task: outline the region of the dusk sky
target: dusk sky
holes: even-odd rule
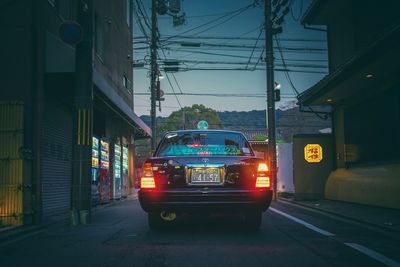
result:
[[[265,46],[265,32],[261,31],[264,23],[263,10],[264,1],[242,0],[183,0],[182,5],[182,10],[186,15],[186,21],[184,25],[176,27],[172,26],[172,17],[168,15],[158,15],[158,22],[162,48],[159,52],[160,60],[179,60],[183,63],[179,66],[187,70],[168,74],[172,87],[166,77],[161,82],[161,87],[165,93],[204,94],[218,94],[222,96],[166,95],[162,104],[162,112],[157,111],[157,116],[166,116],[182,107],[197,104],[203,104],[218,111],[245,111],[266,109],[266,81],[265,66],[263,50]],[[325,32],[304,29],[298,20],[308,7],[310,0],[293,0],[291,6],[291,12],[285,16],[285,21],[283,25],[283,33],[278,35],[282,49],[283,56],[286,61],[287,69],[292,70],[288,73],[298,91],[302,92],[322,78],[327,72],[327,61]],[[150,92],[149,64],[142,68],[134,68],[135,107],[135,112],[139,115],[150,115],[150,96],[141,94]],[[150,36],[150,29],[146,25],[143,16],[139,16],[144,29],[138,25],[138,20],[135,21],[135,45],[134,60],[148,63],[150,52],[143,33],[143,29]],[[289,102],[295,101],[295,93],[289,83],[285,72],[275,71],[275,81],[279,82],[282,86],[281,90],[282,100],[276,103],[276,107],[285,106]],[[275,69],[283,69],[280,51],[275,48]],[[150,16],[150,0],[141,0],[143,4],[142,12]],[[201,43],[200,47],[181,47],[182,42]],[[226,94],[247,94],[253,97],[226,96]],[[248,69],[231,71],[223,70],[204,70],[204,69]],[[274,40],[274,48],[278,44]],[[134,2],[140,5],[140,0]],[[292,72],[297,70],[302,72]]]

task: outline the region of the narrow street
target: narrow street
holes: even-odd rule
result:
[[[73,227],[64,222],[47,227],[28,237],[17,240],[11,240],[0,245],[0,258],[1,266],[386,266],[399,266],[400,256],[399,239],[385,232],[381,232],[359,224],[350,223],[338,218],[278,201],[263,215],[263,223],[259,232],[253,233],[246,232],[241,225],[239,219],[234,217],[192,218],[184,218],[166,230],[159,232],[149,230],[146,215],[141,209],[136,199],[129,199],[111,205],[98,207],[94,212],[92,225]]]

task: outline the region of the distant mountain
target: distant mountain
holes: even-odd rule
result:
[[[259,129],[266,128],[266,114],[265,110],[253,110],[251,111],[231,111],[217,112],[217,113],[221,120],[224,128],[229,129]]]

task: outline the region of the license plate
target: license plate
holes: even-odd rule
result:
[[[195,184],[196,183],[221,183],[221,179],[220,172],[219,168],[193,168],[191,171],[191,183]]]

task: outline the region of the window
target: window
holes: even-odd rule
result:
[[[180,133],[170,133],[165,136],[156,155],[159,156],[200,156],[234,156],[253,155],[250,146],[243,136],[237,133],[221,132],[184,132]]]
[[[102,21],[100,17],[96,14],[95,15],[94,34],[94,48],[97,55],[100,59],[102,62],[104,59],[104,26]]]
[[[132,94],[132,82],[125,76],[127,75],[123,75],[122,80],[122,84],[124,88],[128,91],[128,93]]]

